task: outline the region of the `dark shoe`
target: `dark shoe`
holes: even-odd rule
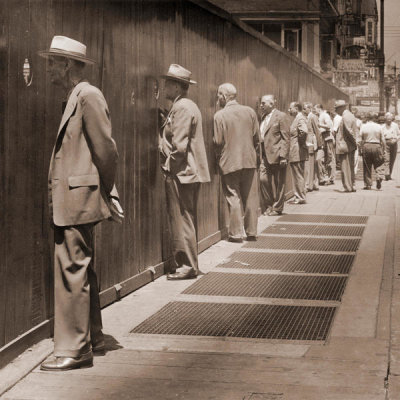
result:
[[[282,215],[282,212],[280,211],[276,211],[274,210],[272,211],[267,215],[272,216],[277,216]]]
[[[386,174],[385,179],[387,181],[391,180],[391,178],[388,174],[387,176]]]
[[[364,189],[362,190],[371,190],[371,186],[366,186],[362,188]]]
[[[314,187],[313,190],[315,191],[319,191],[320,190],[319,187]]]
[[[168,274],[167,276],[167,280],[176,280],[195,279],[197,276],[197,272],[193,269],[194,270],[189,270],[186,272],[176,272],[173,274]]]
[[[336,183],[333,181],[329,181],[328,183],[327,181],[327,185],[333,185]]]
[[[257,237],[254,235],[248,235],[246,240],[249,241],[257,241]]]
[[[320,181],[319,184],[320,186],[324,186],[327,182],[324,181]]]
[[[243,241],[243,239],[241,238],[229,237],[228,240],[230,242],[238,243],[242,243]]]
[[[376,186],[377,189],[380,190],[382,186],[382,179],[377,179]]]
[[[350,191],[352,192],[356,192],[356,189],[354,188]]]
[[[95,344],[92,344],[92,351],[94,356],[104,356],[105,354],[105,345],[104,341],[102,341]]]
[[[79,357],[58,357],[56,356],[49,360],[44,361],[41,365],[39,369],[46,371],[65,371],[75,369],[93,367],[93,355],[92,351],[84,354]]]

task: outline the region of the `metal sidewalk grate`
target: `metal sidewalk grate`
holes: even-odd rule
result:
[[[277,222],[289,222],[326,223],[349,224],[366,224],[368,220],[368,216],[356,216],[334,215],[322,215],[300,214],[287,214],[289,215],[284,215],[277,219]]]
[[[225,337],[257,338],[262,339],[301,340],[325,340],[329,332],[329,328],[333,319],[336,307],[321,307],[243,304],[211,303],[181,302],[171,302],[131,331],[133,333],[150,334]]]
[[[357,251],[360,241],[359,239],[320,238],[298,237],[267,237],[259,236],[256,242],[251,242],[247,243],[242,247],[247,248],[281,249],[292,250],[325,251],[352,252]]]
[[[340,301],[342,295],[346,284],[346,277],[324,276],[286,275],[279,275],[241,274],[237,274],[218,272],[212,272],[207,274],[184,291],[183,294],[212,296],[229,296],[252,297],[274,298],[291,299],[316,300]]]
[[[269,234],[287,235],[288,234],[306,235],[323,236],[362,236],[365,226],[355,226],[347,225],[337,226],[329,225],[325,226],[317,225],[305,225],[297,224],[293,225],[289,224],[273,224],[265,229],[262,233]]]
[[[340,254],[321,254],[291,253],[273,253],[243,252],[234,252],[227,261],[217,266],[220,268],[231,268],[277,270],[284,272],[293,272],[316,273],[332,274],[336,273],[343,274],[348,274],[354,261],[355,256],[348,254],[344,255]]]

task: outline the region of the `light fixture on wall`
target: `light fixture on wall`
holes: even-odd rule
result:
[[[25,58],[23,66],[23,75],[26,86],[28,87],[32,84],[33,74],[31,70],[30,64],[28,58]]]

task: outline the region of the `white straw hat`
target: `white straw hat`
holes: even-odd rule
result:
[[[51,43],[49,51],[39,51],[38,54],[42,57],[47,58],[50,56],[60,56],[77,60],[85,63],[92,64],[96,62],[86,56],[86,46],[80,42],[70,38],[63,36],[54,36]]]

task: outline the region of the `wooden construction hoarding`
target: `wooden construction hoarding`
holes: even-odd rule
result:
[[[261,94],[273,93],[277,96],[279,108],[285,111],[292,100],[319,102],[331,106],[335,98],[345,98],[344,94],[306,66],[248,28],[209,6],[207,2],[134,0],[130,1],[82,0],[0,0],[0,89],[2,96],[0,107],[1,132],[0,137],[0,207],[1,213],[0,236],[0,355],[3,363],[25,346],[50,333],[52,310],[52,239],[47,208],[47,176],[49,161],[61,115],[62,93],[52,86],[46,76],[46,63],[36,52],[48,48],[52,38],[56,34],[69,36],[86,44],[89,56],[99,61],[89,72],[90,81],[101,88],[108,102],[112,118],[113,132],[120,155],[117,184],[127,217],[122,226],[106,222],[96,227],[96,253],[95,266],[99,276],[103,305],[146,283],[163,272],[163,263],[169,258],[168,227],[166,220],[162,179],[158,157],[158,107],[165,107],[161,77],[171,63],[178,63],[191,70],[199,85],[191,87],[189,95],[198,105],[203,115],[203,127],[212,182],[202,186],[198,208],[198,232],[200,250],[219,240],[226,224],[226,211],[212,145],[213,114],[216,110],[216,89],[222,82],[232,82],[238,88],[238,101],[256,108]],[[22,75],[25,59],[30,63],[28,87]],[[147,268],[151,266],[157,267],[151,273]]]

